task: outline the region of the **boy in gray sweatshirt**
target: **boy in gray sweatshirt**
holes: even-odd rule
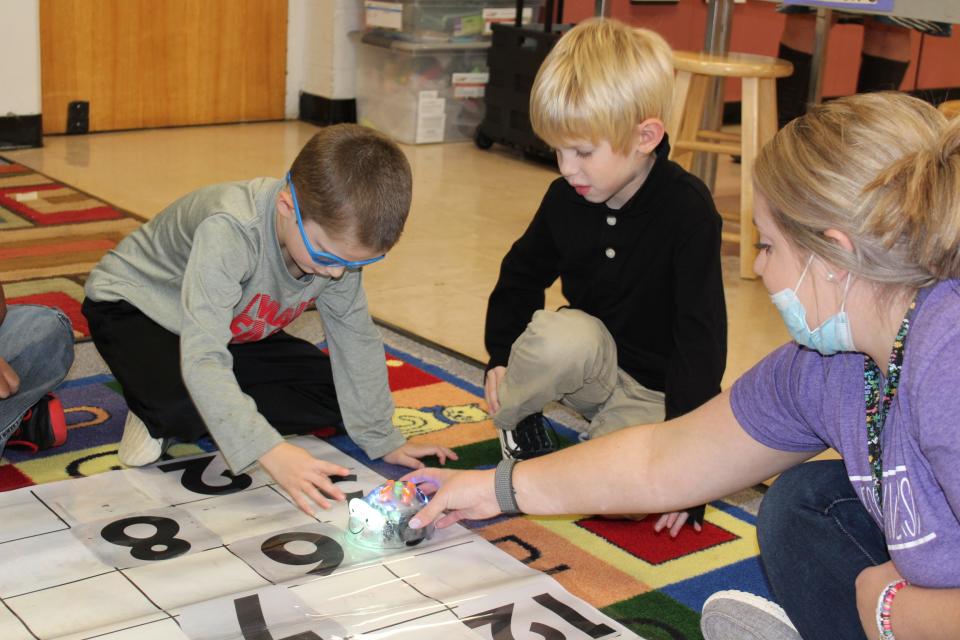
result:
[[[417,469],[423,456],[457,457],[446,447],[409,443],[392,424],[393,407],[381,338],[371,319],[362,285],[362,266],[379,261],[398,240],[409,211],[412,184],[409,165],[401,150],[385,136],[354,124],[322,128],[301,150],[284,180],[264,178],[204,187],[179,199],[112,249],[89,274],[83,308],[95,345],[122,386],[129,410],[119,450],[120,461],[132,467],[157,461],[170,438],[192,441],[210,432],[232,472],[239,473],[259,462],[304,512],[311,513],[311,501],[325,508],[345,497],[328,476],[347,474],[347,469],[318,459],[281,436],[308,433],[342,420],[348,435],[371,457]],[[314,302],[321,315],[330,356],[281,330]]]

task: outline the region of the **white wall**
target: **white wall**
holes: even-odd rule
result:
[[[39,28],[39,0],[0,0],[0,92],[0,117],[12,115],[37,115],[41,113],[40,41]]]
[[[285,118],[296,119],[299,115],[299,95],[303,92],[331,99],[355,99],[355,84],[356,44],[347,35],[352,31],[359,31],[363,26],[363,0],[288,0],[287,67],[285,106]]]
[[[310,2],[307,18],[308,30],[304,73],[302,91],[331,99],[355,99],[355,85],[356,45],[347,35],[362,28],[363,21],[362,0],[320,0]]]
[[[287,57],[285,105],[285,118],[290,119],[296,119],[299,114],[299,96],[303,83],[304,70],[306,61],[307,23],[306,17],[310,3],[309,0],[288,0]]]

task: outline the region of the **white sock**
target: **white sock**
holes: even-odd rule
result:
[[[140,467],[154,462],[159,459],[163,452],[162,448],[163,438],[152,438],[143,421],[131,411],[128,411],[123,433],[119,447],[118,456],[121,463],[129,467]]]

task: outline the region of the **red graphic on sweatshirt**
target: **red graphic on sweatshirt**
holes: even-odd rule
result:
[[[288,325],[313,303],[315,298],[301,303],[295,308],[288,308],[281,311],[279,303],[266,294],[257,294],[251,300],[243,311],[233,319],[230,326],[233,337],[230,343],[241,343],[257,341],[269,336]]]

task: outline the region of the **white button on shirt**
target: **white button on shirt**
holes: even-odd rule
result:
[[[616,216],[610,215],[611,216],[607,216],[606,221],[608,225],[612,226],[616,225],[617,221],[617,220]]]
[[[615,257],[616,253],[614,249],[612,248],[608,248],[605,250],[605,254],[607,258],[612,259]]]

